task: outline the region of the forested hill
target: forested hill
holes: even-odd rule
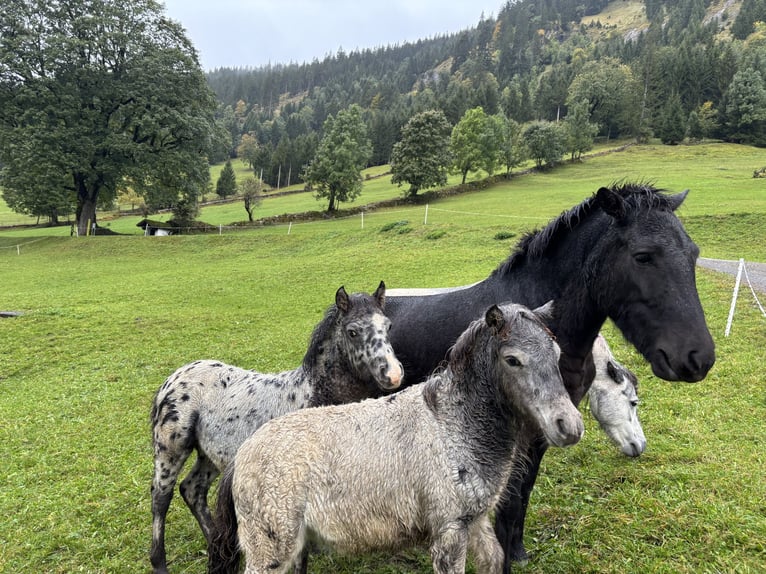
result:
[[[754,108],[766,102],[766,17],[766,0],[584,0],[522,0],[502,5],[496,18],[484,19],[461,32],[383,48],[338,53],[310,63],[279,65],[250,69],[218,69],[208,73],[208,81],[222,103],[220,113],[232,135],[232,155],[246,136],[256,143],[260,156],[253,161],[264,168],[264,178],[273,180],[282,169],[303,167],[314,154],[325,118],[356,103],[363,108],[373,145],[372,164],[385,164],[405,122],[417,112],[440,108],[454,126],[468,109],[481,106],[487,114],[502,113],[520,123],[536,120],[556,120],[566,116],[568,103],[588,99],[591,121],[598,123],[601,135],[643,137],[657,133],[665,122],[682,117],[685,123],[694,115],[714,137],[765,144],[766,114]],[[756,110],[750,116],[745,108]]]

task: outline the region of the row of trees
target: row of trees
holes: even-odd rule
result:
[[[597,126],[587,120],[585,101],[563,122],[536,121],[523,126],[501,114],[487,115],[481,107],[469,109],[453,128],[441,110],[429,110],[416,114],[403,126],[401,139],[393,146],[391,165],[392,183],[408,186],[404,191],[405,197],[414,197],[420,190],[446,185],[449,172],[460,174],[464,185],[468,173],[482,171],[491,176],[502,168],[509,177],[512,169],[529,159],[534,159],[538,167],[556,165],[567,152],[574,159],[592,147]],[[306,168],[303,178],[319,200],[326,200],[329,213],[335,210],[341,202],[353,201],[362,191],[362,169],[367,165],[371,152],[371,144],[360,106],[354,105],[326,119],[324,133],[315,156]],[[233,171],[228,161],[218,182],[219,195],[224,195],[223,188],[232,188]]]

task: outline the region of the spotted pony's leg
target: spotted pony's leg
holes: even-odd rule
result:
[[[153,522],[150,560],[156,574],[163,574],[167,572],[166,554],[164,541],[166,517],[173,495],[176,483],[184,464],[191,452],[190,448],[179,451],[169,449],[164,445],[155,445],[154,474],[151,490]]]
[[[182,482],[180,486],[181,495],[197,520],[208,542],[213,528],[213,521],[207,499],[211,484],[220,473],[218,469],[204,453],[198,450],[197,459],[192,469]]]

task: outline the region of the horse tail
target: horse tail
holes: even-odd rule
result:
[[[237,520],[232,490],[234,470],[233,460],[227,467],[220,481],[216,505],[216,514],[214,520],[214,528],[208,546],[208,574],[234,574],[238,573],[241,554],[237,537]]]

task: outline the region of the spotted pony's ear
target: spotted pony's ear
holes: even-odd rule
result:
[[[485,315],[485,322],[496,334],[501,332],[506,322],[505,317],[501,309],[496,305],[494,305],[488,309]]]
[[[350,300],[348,295],[343,285],[337,290],[335,298],[336,306],[343,314],[347,313],[350,305]]]
[[[373,296],[377,302],[382,311],[385,306],[385,291],[386,289],[385,284],[382,280],[373,295]]]

